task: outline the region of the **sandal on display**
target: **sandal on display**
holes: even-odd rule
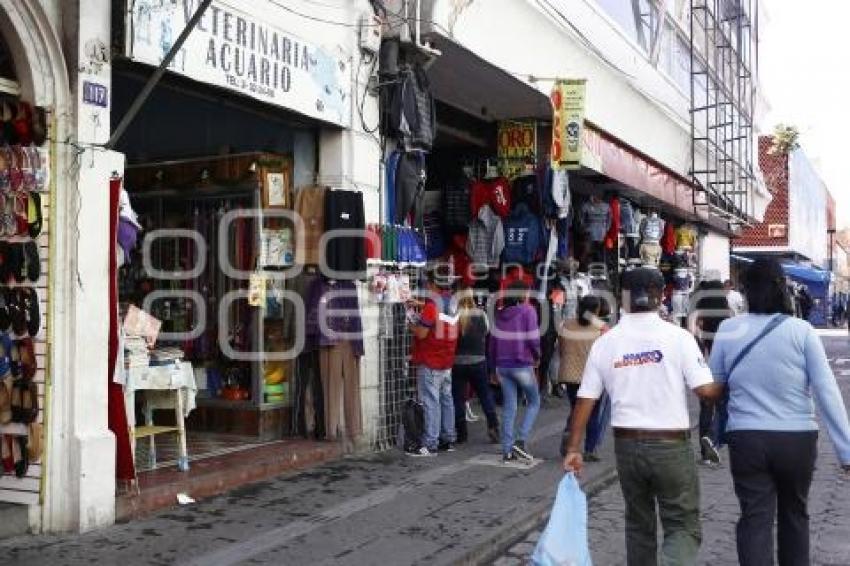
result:
[[[0,146],[0,191],[6,191],[10,190],[9,167],[10,159],[9,154],[10,150],[8,145]]]
[[[32,153],[35,149],[34,146],[25,145],[21,147],[21,169],[23,178],[22,183],[22,190],[28,192],[36,189],[36,180],[34,164]]]
[[[18,143],[22,145],[28,145],[32,143],[32,107],[26,102],[19,101],[17,104],[17,114],[13,122],[13,127],[16,133]]]
[[[22,157],[21,146],[17,145],[13,145],[11,148],[11,160],[9,166],[10,187],[12,191],[19,191],[23,183],[23,173],[21,168],[22,164]]]
[[[29,425],[28,459],[30,463],[36,463],[41,460],[43,448],[43,424],[35,422]]]
[[[47,138],[47,118],[45,109],[38,106],[34,108],[32,122],[32,140],[35,145],[39,146],[43,145]]]
[[[21,478],[25,477],[29,467],[29,462],[27,446],[27,436],[18,436],[13,438],[12,451],[14,462],[14,472],[16,477]]]
[[[37,360],[35,355],[33,339],[29,338],[24,338],[18,342],[18,350],[20,358],[21,372],[23,379],[29,381],[34,377],[37,369]]]
[[[12,376],[17,379],[21,377],[22,373],[20,349],[17,341],[13,341],[8,351],[9,366],[9,370]]]
[[[29,424],[36,421],[39,412],[38,401],[38,391],[36,383],[18,380],[12,384],[11,399],[12,422],[23,424]]]
[[[7,305],[4,293],[0,293],[0,332],[5,333],[10,329],[11,325],[11,319]],[[2,375],[1,371],[0,375]]]
[[[23,245],[19,242],[14,242],[10,244],[10,253],[9,270],[11,273],[12,279],[18,283],[23,283],[27,277],[25,259]]]
[[[23,253],[25,261],[25,269],[28,279],[33,282],[37,282],[41,275],[41,259],[39,255],[39,249],[37,243],[34,241],[28,241],[23,244]]]
[[[2,469],[5,474],[12,474],[15,470],[15,462],[12,449],[13,441],[13,437],[10,435],[0,435],[0,458],[2,458]]]
[[[0,380],[0,425],[7,424],[12,421],[11,392],[10,392],[5,380]]]
[[[10,193],[8,194],[2,195],[2,199],[0,199],[0,204],[2,204],[2,214],[0,214],[0,220],[2,220],[2,226],[0,226],[0,235],[11,236],[15,236],[17,229],[17,223],[14,211],[14,196]]]
[[[6,300],[12,324],[12,330],[18,336],[24,336],[27,332],[27,314],[24,302],[25,300],[24,289],[10,289],[7,295]]]
[[[29,193],[27,210],[28,230],[29,236],[35,239],[41,234],[43,223],[43,218],[40,193],[35,192]]]
[[[40,311],[39,306],[39,299],[37,291],[31,287],[24,290],[25,300],[25,308],[27,331],[30,337],[34,337],[38,335],[41,327]]]
[[[13,206],[16,227],[14,235],[23,236],[28,235],[29,228],[28,219],[28,194],[23,192],[14,193]]]

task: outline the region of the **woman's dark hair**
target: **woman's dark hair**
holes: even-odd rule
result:
[[[592,320],[592,316],[600,316],[602,308],[602,302],[597,296],[591,295],[586,295],[580,299],[578,307],[578,323],[583,326],[589,326]]]
[[[706,349],[710,350],[713,344],[714,336],[722,322],[733,315],[729,305],[723,283],[718,280],[702,281],[698,288],[699,292],[693,307],[700,324],[700,329],[698,333],[698,337]]]
[[[507,293],[503,300],[503,308],[507,308],[525,303],[527,294],[529,288],[524,281],[518,280],[509,284],[506,289]]]
[[[750,312],[757,314],[774,314],[779,313],[794,315],[791,298],[787,288],[786,277],[781,265],[776,259],[762,258],[751,264],[745,275],[745,294]]]

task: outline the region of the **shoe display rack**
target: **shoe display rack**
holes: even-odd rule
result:
[[[40,495],[46,374],[45,370],[47,355],[46,319],[48,279],[47,271],[49,190],[50,182],[47,137],[46,112],[15,98],[0,98],[0,501],[28,504],[38,504]]]

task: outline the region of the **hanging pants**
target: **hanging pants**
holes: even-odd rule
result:
[[[362,433],[360,402],[360,377],[359,358],[355,356],[349,342],[343,341],[335,345],[321,348],[319,354],[321,377],[323,387],[326,431],[326,437],[332,440],[344,437],[355,438]]]

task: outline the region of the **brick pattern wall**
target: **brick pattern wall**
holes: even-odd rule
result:
[[[788,156],[783,154],[772,155],[768,152],[772,144],[772,136],[760,136],[759,141],[759,165],[763,174],[767,188],[772,192],[773,198],[766,210],[764,221],[744,230],[741,235],[732,241],[734,247],[772,246],[788,246],[789,200],[789,165]],[[769,231],[770,225],[785,225],[785,232],[783,237],[771,237]]]

